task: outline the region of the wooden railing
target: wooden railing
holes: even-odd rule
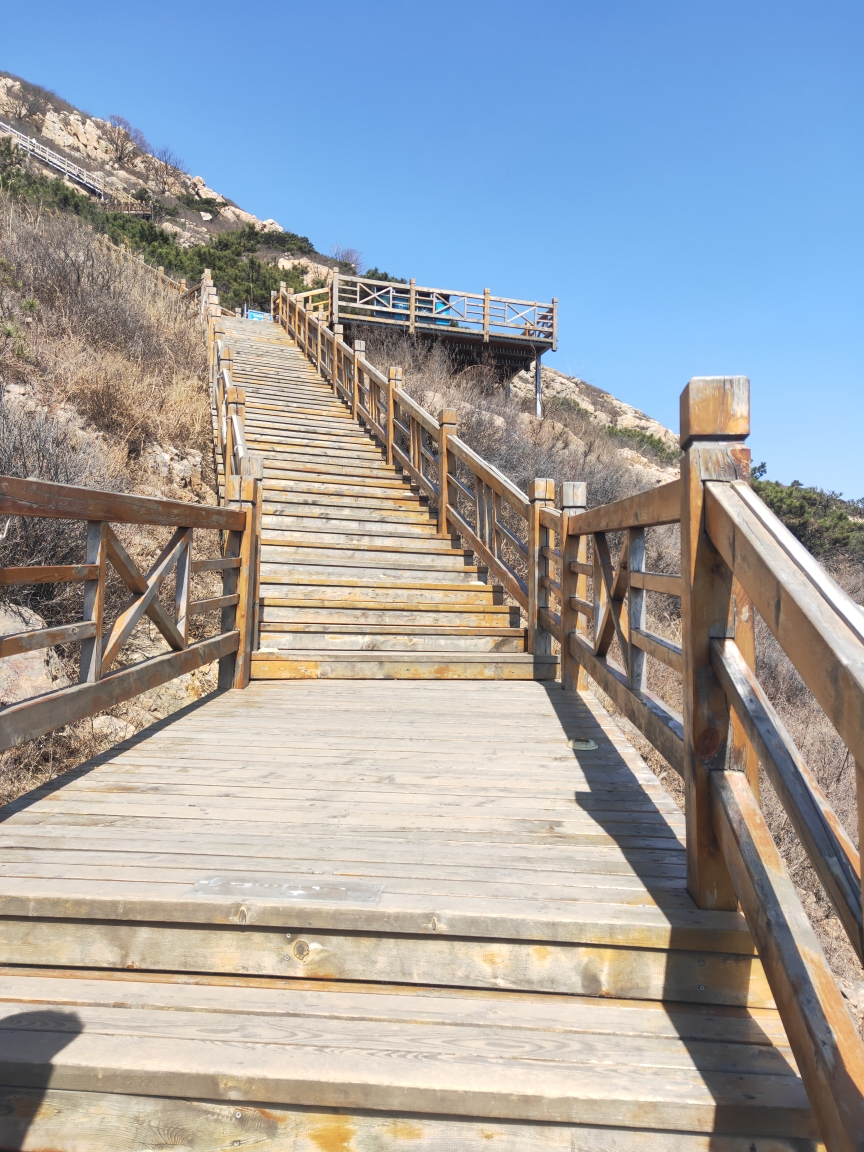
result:
[[[493,296],[487,288],[481,293],[468,293],[456,290],[418,286],[413,279],[406,284],[334,274],[331,284],[324,288],[312,289],[298,296],[308,311],[320,314],[325,323],[368,322],[407,328],[408,332],[469,333],[480,335],[487,343],[491,337],[509,337],[536,343],[540,350],[557,349],[557,300],[546,303]]]
[[[43,145],[38,141],[20,132],[4,122],[0,121],[0,133],[11,137],[20,148],[79,184],[103,198],[106,193],[105,177],[100,173],[92,173]]]
[[[0,711],[0,752],[61,726],[112,707],[162,683],[219,659],[219,687],[243,688],[249,681],[254,613],[254,503],[238,481],[230,489],[226,507],[219,508],[0,476],[0,515],[87,521],[86,542],[81,564],[0,568],[0,585],[7,587],[51,583],[79,583],[83,585],[82,621],[0,637],[0,658],[57,645],[81,644],[80,683],[13,704]],[[138,569],[111,524],[120,524],[173,527],[169,541],[146,573]],[[128,667],[114,668],[125,644],[145,615],[155,625],[172,650]],[[109,565],[128,588],[129,600],[111,623],[106,617],[106,593]],[[194,536],[200,530],[222,533],[222,556],[195,559]],[[222,594],[193,600],[192,587],[196,574],[222,572]],[[190,619],[219,612],[219,626],[212,636],[189,642]],[[159,593],[171,573],[174,587],[173,608],[165,608]]]
[[[0,752],[114,705],[218,659],[220,688],[245,688],[249,682],[256,631],[262,464],[246,447],[243,415],[245,396],[231,381],[231,357],[217,325],[227,311],[220,306],[209,270],[191,290],[106,239],[102,241],[120,259],[133,261],[155,273],[160,286],[198,303],[210,357],[210,386],[214,417],[214,436],[223,507],[218,508],[0,476],[0,515],[55,518],[87,521],[85,555],[79,565],[0,568],[0,586],[11,587],[39,583],[83,583],[83,619],[78,622],[0,637],[0,658],[57,645],[81,643],[80,684],[0,708]],[[168,525],[176,530],[148,572],[139,571],[111,524]],[[114,667],[125,643],[145,616],[155,624],[173,651],[123,669]],[[127,586],[131,598],[109,627],[105,618],[106,586],[109,564]],[[188,623],[193,617],[220,612],[219,632],[190,644]],[[192,583],[196,574],[222,572],[221,595],[192,600]],[[221,533],[221,556],[194,558],[194,533],[203,530]],[[173,573],[174,603],[170,612],[160,600],[160,589]]]
[[[175,280],[165,274],[164,266],[153,266],[146,263],[142,255],[133,253],[124,242],[116,246],[105,234],[96,237],[109,254],[118,261],[130,264],[144,269],[154,276],[158,285],[167,291],[176,293],[182,296],[191,298],[200,294],[203,300],[203,277],[202,284],[195,284],[190,290],[185,279]],[[212,278],[205,287],[212,288]],[[210,276],[208,271],[204,276]]]
[[[291,295],[283,288],[274,300],[273,321],[282,324],[357,419],[362,421],[382,446],[388,462],[398,465],[437,509],[439,535],[458,533],[464,538],[526,614],[529,633],[529,650],[537,654],[551,654],[550,634],[538,619],[539,609],[547,603],[547,588],[536,578],[537,564],[533,562],[547,536],[539,514],[553,500],[549,480],[533,481],[526,494],[458,438],[455,411],[444,409],[436,420],[402,389],[402,368],[391,367],[386,376],[365,359],[365,344],[358,340],[352,349],[343,339],[342,325],[328,327],[321,312],[305,307],[310,295]]]
[[[864,820],[864,610],[844,593],[749,487],[749,382],[744,378],[695,378],[681,396],[681,479],[589,511],[584,483],[562,484],[561,508],[554,508],[554,483],[539,478],[523,493],[457,438],[454,413],[444,410],[436,421],[401,389],[401,369],[391,367],[386,377],[366,361],[360,341],[351,349],[304,301],[283,291],[274,303],[274,314],[353,412],[380,442],[389,460],[401,466],[438,507],[439,533],[458,532],[526,612],[531,650],[539,654],[560,643],[564,690],[586,687],[590,676],[686,782],[687,887],[699,908],[744,911],[828,1150],[861,1151],[864,1134],[864,1046],[759,807],[759,764],[763,766],[859,958],[864,959],[860,855],[755,676],[755,612],[759,612],[858,764],[859,822]],[[682,567],[678,574],[647,570],[646,531],[680,524]],[[682,640],[678,644],[647,627],[647,593],[681,598]],[[647,688],[648,662],[657,661],[682,677],[683,716]]]
[[[611,505],[585,510],[585,488],[573,490],[558,522],[562,548],[545,553],[563,575],[554,589],[561,605],[559,628],[541,609],[540,618],[562,643],[563,686],[574,688],[589,675],[685,779],[688,889],[700,908],[744,910],[828,1149],[861,1149],[864,1136],[864,1046],[759,808],[759,764],[763,766],[858,956],[864,960],[860,858],[856,848],[755,676],[755,611],[764,620],[858,763],[859,815],[864,804],[864,615],[749,487],[749,381],[740,377],[693,379],[681,397],[682,479]],[[682,569],[678,575],[646,571],[645,529],[680,522]],[[682,643],[678,645],[646,628],[647,592],[681,597]],[[646,688],[646,659],[659,661],[682,676],[684,715],[680,717]],[[615,640],[622,660],[618,665],[608,654]],[[613,532],[621,542],[614,557],[608,539]],[[555,526],[551,514],[542,514],[549,531]]]

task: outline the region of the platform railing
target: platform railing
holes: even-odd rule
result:
[[[312,289],[296,295],[308,312],[316,314],[326,323],[370,323],[402,327],[410,333],[425,332],[451,335],[461,333],[479,335],[487,343],[492,337],[535,341],[541,350],[557,350],[557,298],[547,303],[495,296],[487,288],[481,293],[472,293],[451,289],[418,286],[412,278],[408,284],[335,274],[327,287]]]

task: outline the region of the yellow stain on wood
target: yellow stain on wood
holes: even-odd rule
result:
[[[354,1125],[348,1117],[335,1115],[321,1118],[309,1129],[309,1137],[322,1152],[350,1152],[356,1132]]]
[[[395,1140],[412,1141],[421,1140],[423,1137],[423,1129],[420,1124],[404,1119],[396,1119],[384,1125],[383,1131],[390,1137]]]

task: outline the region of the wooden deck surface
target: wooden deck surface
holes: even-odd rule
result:
[[[2,810],[0,832],[0,1079],[14,1116],[25,1115],[41,1091],[47,1101],[21,1147],[46,1148],[59,1130],[82,1129],[80,1148],[147,1147],[128,1136],[165,1123],[191,1127],[200,1149],[255,1144],[280,1149],[391,1148],[407,1143],[384,1128],[402,1116],[418,1149],[488,1147],[484,1123],[500,1149],[657,1149],[794,1152],[817,1148],[809,1107],[746,926],[739,915],[696,910],[684,888],[683,817],[595,700],[536,682],[280,681],[210,698]],[[318,1143],[312,1130],[329,1131],[341,1116],[343,1143]],[[0,1147],[19,1128],[0,1116]],[[99,1115],[99,1140],[81,1117]]]

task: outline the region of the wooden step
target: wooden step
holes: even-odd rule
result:
[[[558,657],[535,657],[523,652],[513,653],[493,653],[460,651],[410,652],[402,654],[392,651],[373,657],[371,653],[341,651],[336,654],[326,651],[308,651],[291,655],[273,654],[262,649],[252,654],[252,679],[404,679],[555,680],[558,669]]]
[[[204,1152],[263,1140],[276,1152],[292,1149],[469,1150],[492,1147],[503,1152],[609,1152],[709,1152],[815,1152],[819,1145],[808,1101],[775,1012],[729,1016],[721,1010],[694,1013],[643,1003],[442,991],[334,984],[326,989],[303,983],[179,983],[125,978],[122,982],[31,972],[0,975],[0,1028],[5,1038],[0,1063],[0,1144],[44,1148],[114,1152],[121,1148],[150,1148],[167,1133]]]
[[[312,633],[307,626],[301,631],[296,626],[287,631],[273,631],[274,625],[263,624],[260,633],[260,650],[267,653],[274,649],[281,651],[383,651],[409,653],[418,652],[491,652],[524,653],[525,638],[523,629],[505,629],[506,634],[475,634],[455,634],[442,629],[436,633],[400,632],[391,626],[385,631],[361,631],[355,627],[349,632],[335,631],[333,625],[323,625]],[[484,629],[484,633],[491,633],[492,629]]]
[[[301,571],[294,574],[282,574],[265,570],[260,581],[262,601],[265,605],[271,597],[304,597],[307,603],[330,601],[374,603],[381,607],[387,604],[399,606],[408,603],[415,607],[425,606],[442,608],[455,604],[463,608],[485,606],[503,606],[503,595],[493,586],[476,583],[462,583],[422,578],[415,579],[393,578],[379,584],[367,579],[352,579],[348,576],[325,579],[313,572]]]
[[[440,539],[450,540],[437,536],[437,522],[430,518],[428,511],[421,511],[416,514],[385,518],[375,512],[360,520],[350,508],[338,510],[313,510],[310,516],[305,506],[296,504],[296,512],[289,508],[284,514],[265,513],[262,519],[263,531],[279,533],[313,535],[320,531],[321,535],[316,538],[325,541],[330,533],[337,539],[364,539],[370,542],[377,540],[412,540],[425,543]]]
[[[400,534],[346,532],[305,530],[298,528],[281,530],[265,526],[262,531],[262,543],[280,547],[287,546],[309,549],[360,550],[376,555],[409,550],[413,553],[427,555],[442,554],[472,556],[462,549],[452,545],[453,537],[444,538],[407,528]]]
[[[403,627],[426,626],[490,627],[499,624],[514,627],[519,626],[519,612],[517,608],[491,603],[467,603],[463,600],[448,603],[437,599],[423,602],[413,598],[409,600],[375,600],[368,597],[354,599],[319,596],[313,600],[299,588],[293,599],[285,589],[281,595],[264,593],[260,610],[262,627],[271,623],[307,623],[338,622],[350,624],[379,624]]]

